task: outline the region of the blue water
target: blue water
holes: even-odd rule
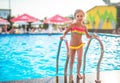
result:
[[[41,78],[53,76],[56,76],[56,58],[58,49],[59,41],[59,37],[62,35],[50,35],[52,36],[44,35],[33,35],[25,34],[23,35],[0,35],[0,81],[20,80],[25,79]],[[120,70],[120,36],[109,35],[103,34],[98,34],[104,46],[104,51],[105,49],[104,55],[101,66],[100,71],[105,71]],[[100,53],[101,52],[99,42],[93,39],[90,45],[90,47],[87,54],[86,73],[96,72],[96,67]],[[59,75],[63,75],[64,73],[64,69],[66,57],[66,48],[64,43],[62,43],[59,62]],[[73,74],[76,74],[77,56],[76,56],[74,64],[74,67]],[[83,42],[86,43],[84,47],[84,51],[85,50],[88,40],[84,35],[83,37]],[[70,35],[66,35],[68,36],[66,37],[69,43],[70,38]],[[82,74],[82,70],[81,68],[81,72]]]

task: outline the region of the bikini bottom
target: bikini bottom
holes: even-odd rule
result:
[[[84,43],[83,43],[78,46],[70,46],[70,49],[75,49],[76,50],[82,47],[83,45],[84,47]]]

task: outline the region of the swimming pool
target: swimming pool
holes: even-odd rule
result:
[[[0,81],[20,80],[25,79],[41,78],[53,76],[56,76],[56,59],[59,42],[59,37],[62,35],[50,35],[52,36],[44,35],[34,35],[30,34],[14,35],[7,35],[3,34],[5,35],[0,35]],[[100,70],[103,71],[109,71],[116,70],[120,70],[120,36],[109,35],[103,34],[98,34],[100,38],[103,43],[105,51],[104,54],[104,58],[103,58]],[[97,41],[93,39],[91,43],[87,54],[86,73],[88,73],[95,72],[98,59],[100,55],[100,48],[98,41]],[[66,48],[64,43],[62,43],[59,62],[59,75],[63,75],[64,73],[64,68],[66,57]],[[75,58],[74,66],[74,70],[73,73],[76,74],[76,66],[77,62]],[[85,37],[83,37],[83,42],[87,43],[88,39]],[[71,35],[67,35],[67,38],[69,42],[70,36]],[[84,47],[85,50],[86,46],[86,44]],[[81,71],[82,73],[82,68]]]

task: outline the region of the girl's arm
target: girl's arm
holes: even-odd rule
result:
[[[89,35],[89,34],[87,29],[85,25],[85,33],[87,38],[91,38],[93,36]]]
[[[66,34],[70,31],[73,25],[72,24],[67,27],[69,28],[66,28],[65,33],[64,31],[63,36],[59,37],[62,39],[65,38]]]

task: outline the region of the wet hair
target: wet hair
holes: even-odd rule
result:
[[[75,17],[77,13],[82,12],[85,17],[85,14],[83,10],[79,9],[77,9],[76,11],[75,9],[74,17]]]

